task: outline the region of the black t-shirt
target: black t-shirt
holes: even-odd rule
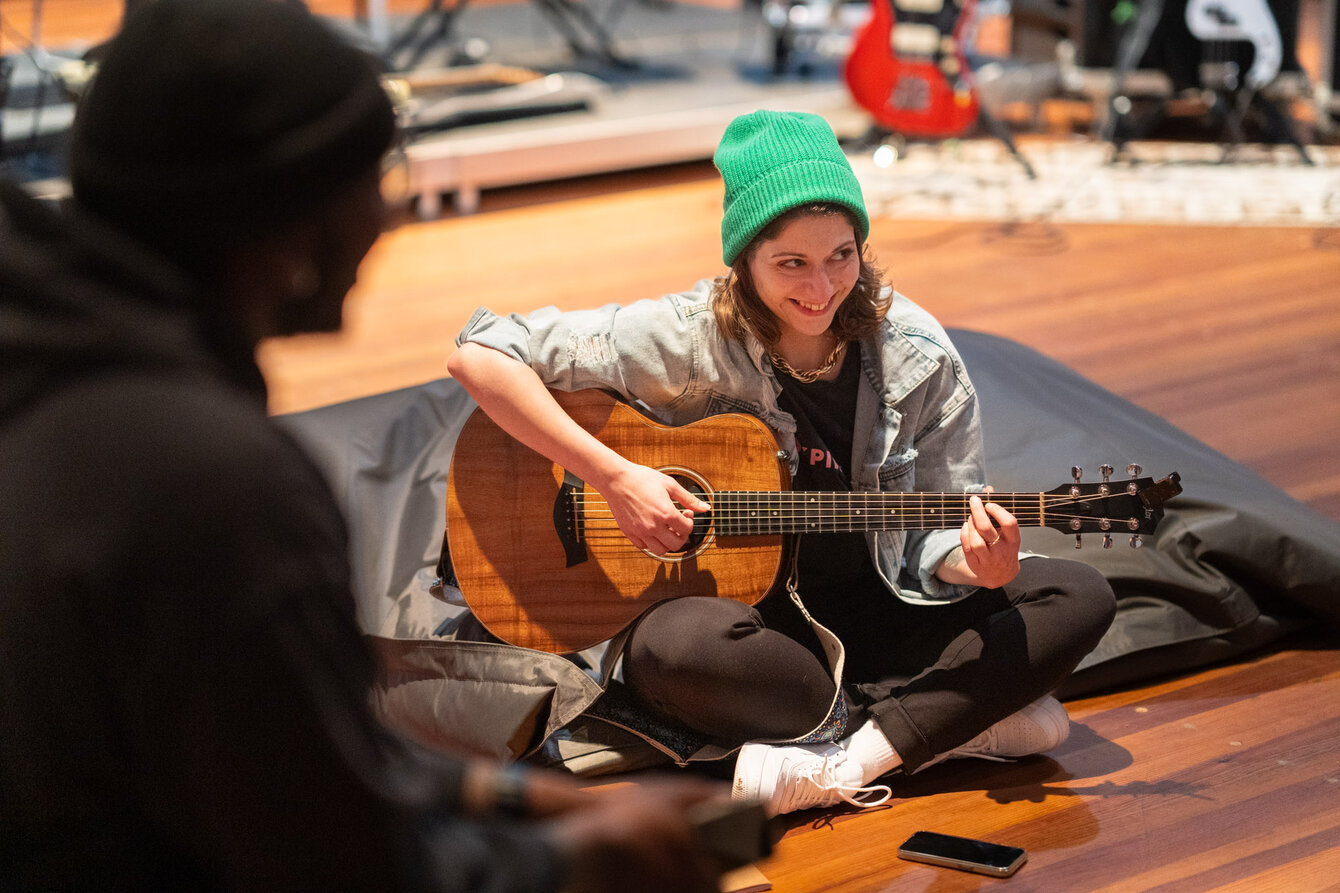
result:
[[[787,375],[778,376],[782,386],[780,406],[796,418],[799,462],[792,489],[807,491],[850,491],[849,477],[860,373],[859,353],[848,350],[837,379],[803,383]],[[861,593],[880,585],[863,533],[833,532],[801,535],[798,539],[799,592],[810,612],[822,622],[840,612]],[[759,606],[768,624],[803,639],[808,637],[795,627],[798,616],[786,598],[768,598]]]

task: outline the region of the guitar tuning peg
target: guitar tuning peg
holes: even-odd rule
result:
[[[1102,547],[1105,549],[1109,549],[1113,547],[1113,540],[1110,533],[1104,533],[1102,543]]]
[[[1142,473],[1143,469],[1141,465],[1133,463],[1128,465],[1126,470],[1131,479],[1126,488],[1128,494],[1134,495],[1138,495],[1138,486],[1135,480]]]
[[[1082,534],[1076,534],[1075,541],[1075,549],[1080,550],[1082,547]]]
[[[1077,465],[1072,467],[1071,472],[1073,480],[1078,483],[1082,480],[1083,468]]]
[[[1105,463],[1100,466],[1100,474],[1101,472],[1103,482],[1108,482],[1114,470],[1113,466]]]
[[[1144,543],[1142,537],[1137,534],[1131,536],[1130,543],[1130,547],[1134,549],[1139,549],[1143,547]]]

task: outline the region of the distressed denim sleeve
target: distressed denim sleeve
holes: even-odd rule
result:
[[[457,344],[471,342],[494,348],[530,366],[550,388],[567,391],[596,388],[616,391],[628,400],[642,400],[653,405],[667,403],[686,389],[692,375],[695,352],[691,328],[685,324],[678,302],[668,299],[639,301],[626,306],[610,304],[596,309],[564,312],[549,306],[526,315],[512,314],[502,317],[486,309],[478,309],[457,338]]]

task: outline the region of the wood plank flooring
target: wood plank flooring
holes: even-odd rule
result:
[[[1340,726],[1334,707],[1319,717],[1315,704],[1340,704],[1340,664],[1333,649],[1277,653],[1128,692],[1069,703],[1073,723],[1070,741],[1051,754],[1006,766],[971,760],[942,764],[894,786],[898,798],[882,809],[831,819],[802,816],[761,869],[778,893],[934,890],[941,893],[1009,886],[1010,890],[1087,891],[1202,890],[1301,891],[1333,889],[1340,862],[1340,765],[1334,752]],[[899,861],[893,852],[906,835],[923,828],[982,838],[1027,848],[1030,861],[1014,878],[1003,882]]]
[[[818,811],[793,816],[774,856],[758,866],[778,893],[1010,890],[1077,891],[1317,891],[1337,888],[1340,866],[1340,654],[1332,629],[1247,660],[1068,704],[1073,721],[1071,740],[1053,754],[1009,764],[957,760],[897,783],[891,805],[871,812]],[[1084,225],[1013,231],[983,224],[880,220],[873,223],[871,245],[897,285],[948,324],[1003,334],[1043,351],[1238,459],[1330,519],[1340,519],[1340,408],[1340,231]],[[441,378],[454,335],[477,304],[524,311],[549,302],[569,308],[655,296],[717,271],[720,191],[708,166],[690,165],[663,171],[488,193],[481,214],[406,225],[384,237],[367,263],[340,337],[265,344],[262,354],[276,410],[292,410]],[[902,862],[894,855],[899,842],[921,827],[1025,846],[1030,862],[1005,881]]]

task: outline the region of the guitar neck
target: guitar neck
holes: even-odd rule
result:
[[[799,491],[780,492],[719,491],[712,495],[714,529],[718,536],[772,535],[798,533],[860,532],[878,530],[918,530],[960,527],[970,515],[970,493],[871,493]],[[1056,521],[1049,513],[1049,501],[1056,498],[1044,493],[994,493],[983,497],[1001,505],[1017,518],[1021,526],[1045,526]],[[1057,503],[1074,506],[1073,498],[1067,497]]]

